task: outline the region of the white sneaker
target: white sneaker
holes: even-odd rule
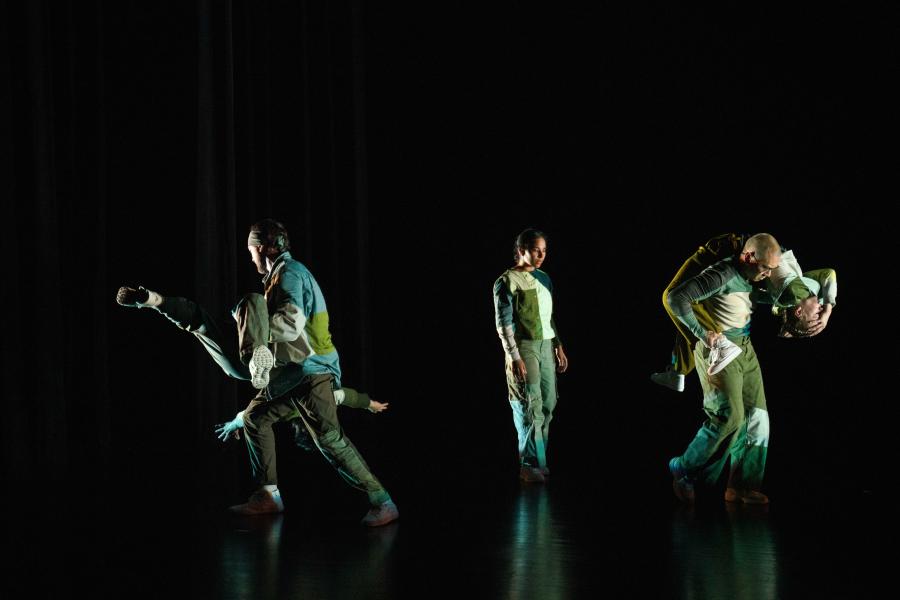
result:
[[[256,389],[263,389],[269,384],[269,373],[274,365],[274,358],[267,346],[262,345],[255,348],[248,366],[251,374],[251,385]]]
[[[398,519],[399,517],[399,512],[397,507],[393,501],[389,500],[376,507],[372,507],[362,519],[361,523],[369,527],[375,527],[385,525]]]
[[[683,392],[685,385],[685,376],[682,374],[668,368],[666,371],[651,374],[650,378],[652,382],[678,392]]]
[[[234,514],[248,516],[267,514],[275,514],[283,512],[284,508],[283,502],[279,494],[275,495],[264,489],[259,489],[251,495],[249,499],[246,503],[229,507],[230,512]]]
[[[707,371],[708,375],[712,376],[720,372],[738,356],[742,352],[741,348],[729,340],[724,336],[720,336],[717,341],[715,346],[711,348],[709,356],[709,367]]]

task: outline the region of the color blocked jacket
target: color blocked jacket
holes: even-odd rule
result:
[[[338,353],[332,342],[329,326],[329,318],[324,297],[318,284],[310,271],[302,263],[295,261],[287,250],[276,258],[270,271],[263,279],[270,321],[270,339],[277,364],[297,363],[303,365],[303,374],[334,374],[336,387],[340,387],[340,367]]]
[[[815,294],[823,304],[836,305],[837,286],[836,273],[833,269],[821,269],[803,272],[792,251],[785,251],[782,255],[779,267],[775,269],[766,281],[767,297],[761,296],[760,302],[770,303],[777,307],[785,307],[796,306],[804,299]]]
[[[513,269],[508,269],[494,283],[493,292],[495,311],[495,324],[505,352],[513,360],[520,360],[517,340],[553,340],[554,347],[562,345],[553,316],[552,283],[548,275],[538,268],[530,272]]]

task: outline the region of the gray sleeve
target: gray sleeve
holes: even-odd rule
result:
[[[691,330],[698,339],[705,340],[707,330],[700,325],[692,309],[692,304],[708,298],[723,290],[727,282],[734,274],[728,266],[720,263],[707,268],[695,277],[685,280],[669,292],[667,299],[669,305],[674,315]]]

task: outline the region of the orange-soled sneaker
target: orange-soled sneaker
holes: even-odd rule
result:
[[[371,508],[361,521],[362,524],[371,527],[376,527],[385,525],[399,519],[399,511],[393,500],[389,500],[379,505]]]
[[[764,494],[758,491],[752,490],[738,490],[729,486],[725,492],[724,498],[726,502],[739,502],[750,505],[764,505],[769,503],[768,497]]]
[[[248,516],[268,514],[274,514],[283,512],[284,508],[283,502],[279,494],[274,495],[265,489],[259,489],[251,495],[246,503],[232,506],[228,509],[232,513],[238,515]]]

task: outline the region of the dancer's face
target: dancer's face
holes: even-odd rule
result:
[[[802,301],[798,306],[799,312],[798,317],[802,327],[807,328],[819,320],[819,316],[824,311],[824,306],[819,301],[817,297],[813,295]]]
[[[546,257],[547,248],[546,241],[542,238],[537,238],[532,244],[530,248],[520,249],[519,250],[520,255],[524,264],[534,268],[540,268]]]
[[[265,275],[267,272],[266,259],[263,253],[263,246],[247,246],[251,256],[251,260],[256,267],[259,274]]]
[[[754,252],[745,252],[742,258],[745,266],[747,278],[753,282],[759,282],[770,276],[773,270],[777,269],[780,263],[780,253],[771,253],[761,258]]]

